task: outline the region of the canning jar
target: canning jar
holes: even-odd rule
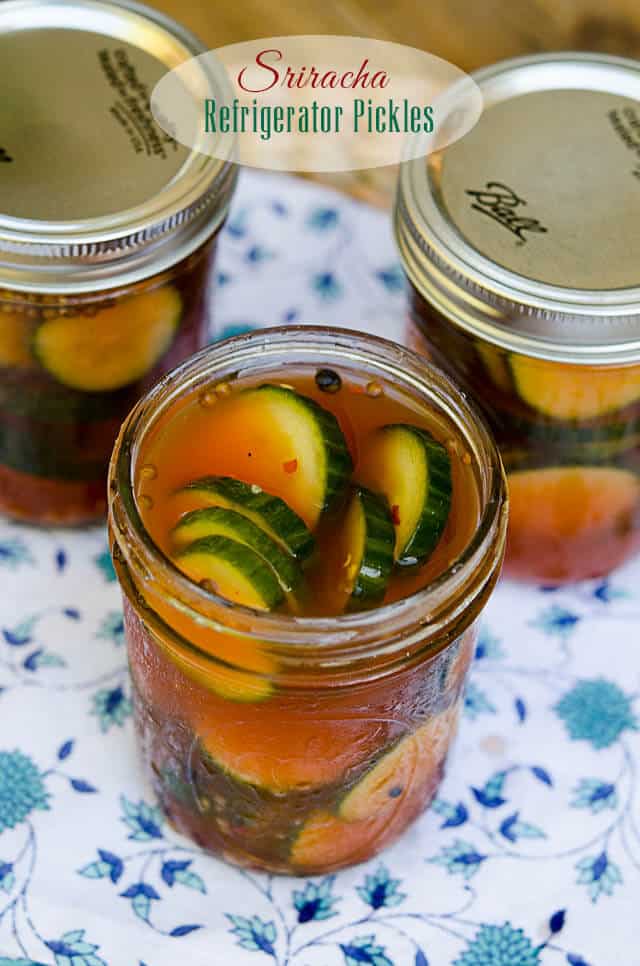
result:
[[[132,405],[159,377],[206,344],[208,328],[207,287],[211,277],[217,236],[225,217],[235,181],[235,166],[178,144],[157,125],[150,110],[150,91],[166,71],[204,50],[195,38],[163,15],[134,3],[6,0],[0,7],[0,76],[4,110],[0,152],[0,512],[19,520],[48,524],[81,524],[105,515],[107,463],[119,426]]]
[[[507,513],[504,477],[498,452],[481,418],[445,375],[414,354],[383,340],[338,329],[287,327],[237,337],[204,350],[162,381],[137,405],[122,428],[112,459],[109,484],[111,548],[124,599],[125,628],[134,693],[135,718],[145,772],[175,828],[233,863],[293,874],[321,873],[366,859],[396,838],[431,800],[442,777],[446,756],[456,729],[465,676],[473,654],[477,622],[498,577],[503,556]],[[247,523],[230,506],[259,522],[285,520],[281,534],[298,535],[313,518],[307,494],[317,483],[305,475],[305,463],[317,458],[302,443],[310,412],[317,416],[323,393],[353,454],[362,447],[360,427],[375,411],[382,420],[403,414],[445,440],[452,461],[453,497],[450,517],[434,555],[440,566],[404,577],[407,597],[392,593],[366,608],[327,613],[320,582],[290,610],[265,610],[266,580],[251,551],[235,546],[235,561],[261,601],[252,608],[234,600],[222,584],[196,580],[180,570],[165,540],[167,505],[186,496],[223,494],[178,518],[181,528],[205,522],[225,517],[225,533],[247,533]],[[302,421],[293,441],[301,447],[296,458],[282,463],[275,432],[268,425],[266,392]],[[310,567],[322,567],[349,527],[329,517],[325,540],[320,537]],[[235,400],[234,451],[217,432],[210,412]],[[269,495],[251,474],[270,471],[259,450],[268,438],[273,463]],[[196,541],[204,556],[224,551],[229,564],[226,538],[217,536]],[[229,473],[244,461],[244,475],[231,490],[228,475],[188,482],[201,471]],[[301,515],[295,528],[281,508],[283,494]],[[331,586],[341,585],[353,561],[348,556]],[[381,576],[369,557],[362,584]],[[280,517],[265,514],[276,494]],[[264,395],[253,417],[248,414],[256,393]],[[335,472],[336,434],[331,437]],[[362,464],[361,452],[355,458],[357,475]]]
[[[460,141],[426,160],[411,161],[401,169],[394,228],[410,284],[410,343],[440,363],[476,396],[495,432],[508,476],[511,514],[504,571],[514,576],[551,584],[604,575],[640,549],[640,236],[637,226],[640,169],[640,63],[602,55],[565,53],[514,59],[482,70],[473,76],[482,91],[486,109],[476,127]]]

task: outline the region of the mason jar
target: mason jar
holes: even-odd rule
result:
[[[306,327],[284,328],[253,333],[211,346],[170,374],[139,402],[123,426],[113,454],[109,481],[111,550],[124,598],[125,629],[133,687],[136,726],[144,772],[174,826],[205,848],[234,863],[291,874],[319,874],[366,859],[394,840],[430,803],[439,784],[456,727],[479,618],[498,577],[503,557],[507,516],[504,476],[499,455],[482,418],[446,376],[416,355],[384,340],[343,330]],[[405,393],[417,415],[428,411],[445,427],[451,447],[458,447],[478,498],[478,521],[461,548],[421,590],[373,609],[327,617],[253,610],[217,595],[215,587],[190,581],[160,548],[143,521],[152,501],[144,482],[162,477],[164,466],[148,462],[148,442],[177,415],[185,434],[188,400],[207,400],[216,385],[228,390],[233,381],[274,379],[284,366],[293,382],[297,367],[309,365]]]
[[[0,83],[4,94],[0,155],[0,512],[19,520],[44,524],[83,524],[105,515],[108,459],[121,422],[136,400],[162,375],[205,344],[209,325],[207,292],[212,276],[217,236],[225,218],[235,182],[235,166],[178,144],[157,125],[149,107],[154,84],[169,70],[205,49],[183,28],[157,12],[134,3],[7,0],[0,7]]]
[[[640,550],[640,235],[637,224],[640,165],[640,63],[598,54],[559,53],[505,61],[474,74],[486,106],[479,123],[463,139],[432,157],[408,162],[401,170],[395,213],[396,236],[410,285],[409,341],[455,375],[480,403],[496,435],[509,478],[510,516],[505,571],[514,576],[551,585],[604,575]]]

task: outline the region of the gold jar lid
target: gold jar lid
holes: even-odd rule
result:
[[[408,277],[426,300],[458,326],[505,349],[557,361],[596,364],[640,362],[640,62],[594,54],[562,53],[508,60],[473,74],[483,96],[485,109],[478,123],[466,136],[440,153],[405,163],[401,170],[395,216],[396,236]]]
[[[0,138],[0,287],[26,291],[82,292],[126,284],[167,268],[202,244],[219,226],[226,215],[237,172],[230,158],[217,159],[177,143],[158,126],[150,110],[150,95],[157,81],[168,71],[205,50],[190,33],[160,13],[136,3],[101,0],[5,0],[0,5],[0,86],[3,104]],[[202,85],[224,96],[224,76],[203,76]]]

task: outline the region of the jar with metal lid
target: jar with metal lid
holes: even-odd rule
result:
[[[204,50],[193,36],[162,14],[134,3],[112,3],[105,0],[8,0],[0,5],[0,84],[4,94],[0,153],[0,512],[20,520],[45,524],[80,524],[102,516],[106,508],[106,472],[117,429],[136,400],[160,377],[207,342],[207,294],[217,236],[227,212],[237,173],[231,159],[219,160],[177,143],[157,125],[149,107],[153,85],[169,70]]]
[[[474,74],[486,106],[478,125],[460,141],[432,157],[407,162],[401,171],[395,214],[396,237],[411,286],[410,339],[450,371],[480,400],[497,436],[509,478],[510,518],[506,573],[551,584],[604,575],[640,549],[640,133],[640,63],[596,54],[561,53],[506,61]]]

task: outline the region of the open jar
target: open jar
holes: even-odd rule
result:
[[[23,521],[47,524],[81,524],[105,515],[107,463],[119,426],[132,405],[159,377],[206,344],[208,328],[207,288],[212,272],[216,237],[225,218],[235,181],[235,166],[176,143],[156,123],[148,105],[152,88],[164,73],[204,50],[193,36],[159,13],[132,3],[6,1],[0,8],[0,82],[3,93],[0,196],[0,512]]]
[[[396,235],[411,288],[410,343],[440,363],[475,395],[495,431],[509,479],[510,521],[505,570],[515,576],[551,584],[604,575],[640,549],[640,236],[637,225],[640,172],[640,63],[600,55],[562,53],[505,61],[474,74],[485,101],[485,112],[472,132],[439,154],[407,163],[401,171],[395,215]]]
[[[440,782],[448,749],[455,733],[465,677],[472,658],[478,619],[498,578],[504,550],[507,511],[504,476],[498,452],[483,421],[447,378],[416,355],[383,340],[337,329],[294,327],[255,332],[208,348],[167,377],[138,404],[124,425],[113,454],[109,481],[111,550],[125,602],[125,628],[134,692],[135,716],[145,770],[171,822],[201,845],[235,863],[295,874],[321,873],[365,859],[396,838],[430,802]],[[278,391],[313,413],[295,392],[314,383],[304,377],[307,372],[322,374],[315,397],[334,413],[353,454],[361,453],[363,424],[371,429],[374,411],[384,422],[402,412],[446,441],[454,463],[451,514],[440,541],[420,578],[407,576],[406,597],[393,590],[368,609],[326,615],[318,602],[327,596],[317,581],[311,594],[296,590],[297,603],[290,611],[255,609],[234,601],[209,580],[196,582],[179,569],[165,539],[172,501],[195,496],[194,473],[230,473],[229,459],[247,459],[245,467],[261,465],[266,399],[249,424],[234,425],[235,451],[227,453],[211,408],[245,404],[250,392]],[[269,494],[244,471],[239,508],[255,521],[276,496],[282,517],[285,494],[311,527],[307,498],[313,479],[296,491],[287,462],[278,485],[273,476]],[[317,546],[303,583],[348,530],[339,514],[312,529]],[[266,581],[245,549],[235,547],[235,558],[263,595]],[[230,507],[229,475],[201,480],[209,495],[226,487],[222,507]],[[197,542],[208,553],[227,552],[224,538],[212,537]],[[178,517],[179,527],[211,518],[206,508]],[[295,462],[300,475],[314,455],[306,449]],[[377,579],[370,557],[364,578]],[[354,455],[355,479],[362,467],[361,455]],[[331,570],[338,585],[345,577]]]

